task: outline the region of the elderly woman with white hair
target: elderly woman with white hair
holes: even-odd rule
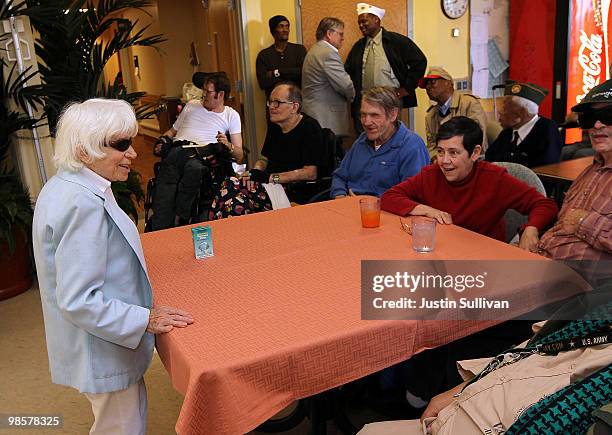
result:
[[[54,160],[59,172],[44,185],[37,201],[33,224],[33,244],[44,317],[50,369],[53,382],[79,389],[91,403],[95,419],[90,434],[145,434],[147,401],[143,376],[151,360],[154,344],[154,334],[166,333],[176,327],[185,327],[193,322],[192,316],[183,310],[167,307],[152,307],[152,292],[138,232],[133,222],[118,206],[111,189],[111,181],[126,181],[133,160],[137,155],[131,144],[138,128],[133,108],[127,102],[119,100],[91,99],[81,103],[74,103],[64,110],[58,123]]]

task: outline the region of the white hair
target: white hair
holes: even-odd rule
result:
[[[529,115],[537,115],[539,111],[539,105],[536,103],[526,98],[517,95],[513,95],[509,97],[515,104],[525,109]]]
[[[133,107],[124,100],[93,98],[80,103],[73,103],[67,106],[63,111],[58,122],[55,141],[54,163],[57,168],[76,172],[84,166],[83,156],[91,162],[103,158],[106,154],[104,150],[105,145],[114,140],[134,137],[138,131],[138,125]]]

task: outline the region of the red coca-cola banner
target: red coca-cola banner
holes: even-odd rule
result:
[[[609,14],[610,0],[571,0],[569,37],[567,113],[569,113],[571,107],[579,103],[586,94],[595,86],[609,78],[610,57],[608,40],[609,36],[610,24],[608,18]],[[567,143],[580,140],[580,130],[572,134],[568,131]]]

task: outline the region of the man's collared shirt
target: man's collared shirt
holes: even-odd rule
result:
[[[514,132],[518,132],[519,136],[518,140],[517,145],[521,143],[524,139],[531,131],[535,125],[539,118],[540,117],[536,114],[532,119],[518,129],[513,129],[512,137],[513,135],[514,137]]]
[[[384,86],[398,89],[400,84],[394,73],[386,56],[382,41],[382,27],[374,38],[368,37],[366,42],[366,46],[362,61],[362,78],[365,71],[365,67],[368,55],[370,51],[370,44],[372,44],[375,62],[374,86]],[[363,89],[365,92],[367,89]]]
[[[538,253],[554,259],[563,260],[612,260],[612,163],[605,165],[601,155],[596,155],[593,164],[586,169],[574,182],[566,194],[559,216],[560,220],[573,209],[583,209],[589,212],[578,226],[575,234],[567,235],[553,235],[551,231],[546,232],[542,237],[538,246]]]
[[[444,117],[447,115],[450,108],[452,98],[452,94],[443,105],[439,105],[438,109],[440,116]]]
[[[329,42],[323,39],[321,41],[328,45],[331,48],[336,52],[339,52],[337,48]]]

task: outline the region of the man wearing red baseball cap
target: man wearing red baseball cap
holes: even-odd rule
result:
[[[436,155],[436,136],[439,129],[440,125],[454,117],[459,116],[465,116],[472,119],[478,123],[483,131],[486,132],[486,116],[478,97],[468,93],[463,93],[455,90],[452,76],[443,68],[438,66],[433,66],[428,70],[427,74],[418,81],[418,87],[425,89],[431,101],[435,103],[431,105],[427,111],[425,120],[428,151],[431,159],[434,160]],[[482,152],[486,151],[487,147],[487,139],[486,134],[483,137]]]

